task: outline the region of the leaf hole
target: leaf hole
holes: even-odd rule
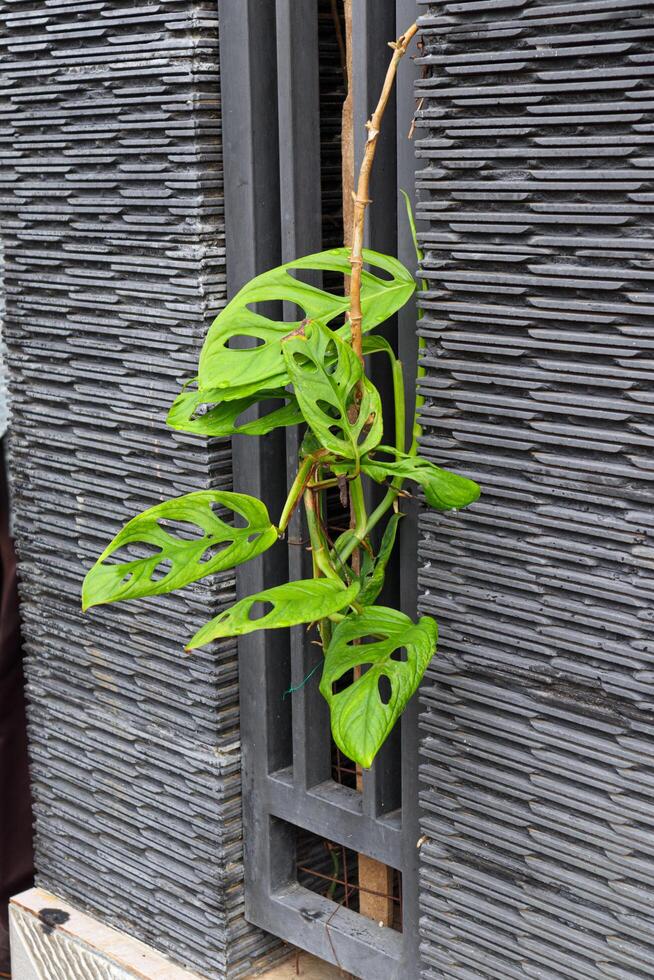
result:
[[[122,545],[103,560],[102,564],[107,565],[120,564],[137,560],[146,560],[154,557],[162,553],[161,547],[152,543],[144,541],[132,541]]]
[[[385,705],[389,704],[392,696],[392,685],[390,680],[387,675],[383,674],[378,679],[378,691],[381,702]]]
[[[369,273],[381,280],[389,283],[394,281],[394,277],[392,273],[387,270],[368,262],[364,262],[363,268]]]
[[[401,662],[406,663],[408,659],[407,651],[405,647],[401,647],[391,652],[390,659],[396,662]]]
[[[397,457],[394,455],[379,449],[375,449],[373,458],[375,463],[382,463],[385,465],[397,462]]]
[[[159,562],[152,572],[150,576],[151,581],[154,582],[160,581],[166,577],[172,570],[173,564],[170,559],[166,558]]]
[[[299,351],[295,351],[293,354],[293,359],[298,368],[299,368],[306,372],[317,372],[317,366],[314,361]]]
[[[322,271],[316,269],[292,267],[286,270],[288,275],[297,281],[319,289],[321,288]]]
[[[265,346],[267,342],[265,339],[255,335],[249,334],[234,334],[229,339],[230,347],[234,347],[238,349],[255,349]]]
[[[351,391],[346,401],[346,411],[349,422],[353,425],[358,421],[360,413],[360,407],[356,397],[357,391],[355,385],[351,390]]]
[[[203,564],[210,562],[222,552],[228,548],[232,542],[228,541],[222,541],[214,544],[207,548],[199,558],[199,562]]]
[[[190,416],[190,421],[193,421],[202,418],[215,409],[220,403],[216,402],[211,402],[204,402],[196,406]]]
[[[375,643],[379,641],[380,637],[373,634],[367,634],[361,636],[357,638],[357,646]],[[346,644],[350,650],[353,651],[357,648],[351,643]]]
[[[253,621],[261,619],[269,614],[274,608],[273,603],[269,602],[270,601],[257,600],[252,605],[248,611],[248,618]]]
[[[338,362],[338,349],[335,341],[333,339],[328,342],[325,350],[324,359],[324,366],[327,373],[333,374],[337,368]]]
[[[333,331],[337,331],[348,323],[349,319],[344,310],[343,312],[339,312],[329,318],[325,318],[324,322],[328,324]]]
[[[357,442],[358,445],[362,445],[367,438],[371,428],[374,423],[375,417],[375,413],[371,413],[365,424],[361,429],[358,435]]]
[[[195,524],[186,521],[164,518],[157,521],[158,525],[171,536],[184,540],[197,540],[205,536],[205,531]]]
[[[355,674],[354,670],[350,669],[343,674],[338,678],[332,682],[332,696],[335,696],[348,688],[358,680],[358,678]],[[361,675],[372,666],[372,663],[363,663],[358,666],[358,671]]]
[[[284,316],[284,321],[288,323],[299,323],[308,318],[309,315],[305,308],[291,301],[284,300],[283,312]]]
[[[340,413],[337,407],[323,399],[318,399],[316,402],[316,407],[326,416],[331,419],[340,419]]]
[[[332,697],[335,697],[340,691],[344,689],[341,683],[339,682],[343,679],[338,678],[340,680],[332,682]],[[345,685],[349,687],[349,684]]]
[[[257,540],[261,537],[261,531],[256,531],[258,532],[254,532],[248,536],[247,541],[251,544]]]

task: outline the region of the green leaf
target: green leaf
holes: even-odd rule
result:
[[[364,569],[364,574],[360,593],[357,599],[358,603],[365,606],[371,605],[377,599],[384,585],[386,568],[394,547],[398,525],[404,514],[400,513],[394,513],[390,518],[384,532],[378,553],[369,570]],[[364,550],[364,556],[368,554]]]
[[[405,190],[400,189],[400,193],[404,199],[407,216],[417,260],[419,263],[423,261],[424,254],[419,244],[413,209],[409,195]],[[423,289],[427,288],[426,287],[423,280]]]
[[[389,478],[393,479],[397,477],[413,480],[422,486],[428,504],[438,510],[460,509],[476,501],[481,493],[480,487],[474,481],[438,467],[426,459],[401,453],[392,447],[380,446],[378,451],[393,455],[394,459],[389,461],[368,457],[361,461],[361,470],[377,482],[383,482]]]
[[[186,385],[172,405],[167,418],[167,424],[173,429],[208,436],[228,436],[239,434],[258,436],[266,434],[276,428],[298,424],[303,421],[302,414],[293,394],[284,390],[262,390],[255,394],[230,401],[224,401],[220,390],[190,388]],[[240,424],[236,424],[240,415],[258,401],[283,401],[281,406],[254,420]]]
[[[317,452],[321,447],[320,443],[310,428],[306,428],[302,441],[300,445],[299,456],[302,459]]]
[[[422,617],[416,625],[403,613],[389,608],[372,606],[365,609],[361,614],[349,616],[336,626],[327,650],[320,689],[330,707],[332,734],[337,745],[346,756],[363,767],[368,768],[417,688],[436,648],[437,624],[429,617]],[[362,673],[339,690],[341,678],[356,667],[364,668]]]
[[[223,390],[225,400],[239,398],[255,393],[261,388],[282,388],[288,381],[281,345],[282,340],[306,319],[329,323],[349,309],[349,297],[339,296],[307,284],[291,274],[293,270],[331,271],[350,275],[349,250],[340,248],[304,257],[264,273],[249,282],[220,313],[210,328],[200,356],[199,377],[201,388]],[[364,262],[386,274],[385,279],[364,268],[362,275],[361,303],[363,316],[362,328],[365,333],[383,322],[404,305],[415,289],[414,279],[397,259],[364,249]],[[295,322],[283,322],[253,311],[252,305],[272,301],[293,303],[302,310],[303,315]],[[259,346],[235,348],[226,346],[237,337],[258,342]],[[349,323],[337,330],[342,338],[349,337]]]
[[[335,539],[334,544],[330,552],[330,558],[336,568],[350,575],[354,578],[354,572],[348,572],[347,566],[343,565],[340,556],[350,544],[358,540],[355,529],[347,529]],[[362,551],[362,562],[368,563],[367,552],[364,548]]]
[[[362,338],[362,352],[364,356],[373,353],[384,352],[392,359],[396,359],[395,354],[389,342],[381,335],[373,335]]]
[[[376,446],[382,437],[383,427],[381,399],[377,389],[364,375],[363,368],[351,346],[319,322],[312,322],[302,331],[283,342],[283,350],[288,370],[299,405],[306,421],[322,446],[335,454],[350,459],[355,459]],[[357,411],[355,396],[360,384],[362,395]]]
[[[83,584],[82,597],[84,610],[95,605],[168,593],[215,572],[226,570],[249,560],[270,547],[277,539],[277,529],[272,525],[265,505],[255,498],[242,494],[223,491],[199,491],[156,505],[129,521],[108,546],[86,576]],[[213,507],[225,508],[245,519],[246,527],[234,527],[218,516]]]
[[[425,397],[417,391],[415,401],[415,405],[412,429],[412,439],[409,455],[416,455],[418,444],[422,434],[422,428],[419,421],[420,410],[424,403]],[[411,202],[408,194],[403,190],[399,190],[404,198],[407,214],[417,260],[419,265],[424,261],[424,253],[419,244],[417,231]],[[425,336],[418,335],[418,362],[416,376],[417,382],[425,376],[425,368],[422,362],[422,356],[425,349]],[[426,291],[429,286],[423,277],[420,281],[421,290]],[[422,318],[422,309],[418,307],[417,312],[418,318]]]
[[[348,587],[335,580],[322,578],[297,581],[268,589],[241,600],[203,626],[187,645],[186,650],[196,649],[218,639],[242,635],[261,629],[288,627],[324,619],[348,606],[357,596],[359,589],[358,582]],[[264,604],[263,611],[256,604]]]

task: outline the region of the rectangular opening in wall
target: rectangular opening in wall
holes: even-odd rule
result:
[[[368,918],[372,917],[384,919],[395,932],[402,932],[402,875],[397,869],[391,869],[391,874],[383,876],[377,881],[368,874],[361,875],[362,861],[367,860],[357,852],[331,840],[321,837],[301,828],[296,829],[296,873],[298,883],[310,891],[354,912],[366,914]]]

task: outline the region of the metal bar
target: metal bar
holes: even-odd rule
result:
[[[390,57],[388,42],[395,37],[395,2],[380,3],[376,0],[355,0],[352,13],[354,150],[356,173],[362,159],[366,138],[364,123],[369,117],[379,96]],[[379,251],[394,254],[396,246],[396,200],[397,196],[395,154],[395,100],[393,95],[386,113],[371,179],[371,196],[374,202],[367,212],[365,245]],[[363,775],[364,805],[371,817],[396,809],[400,804],[400,735],[398,727],[391,735],[381,750],[373,767]],[[385,409],[384,413],[387,430],[392,431],[393,415],[389,408],[392,403],[392,387],[389,369],[383,358],[372,358],[370,377],[383,394]],[[389,568],[385,589],[379,602],[389,601],[399,591],[399,570],[397,563]],[[394,319],[379,330],[395,347],[397,341],[396,324]],[[379,499],[376,487],[372,491],[372,499]]]
[[[276,0],[280,183],[282,261],[289,261],[299,256],[320,250],[322,233],[321,209],[320,106],[318,63],[318,13],[316,0]],[[305,627],[291,629],[290,645],[291,655],[293,761],[296,784],[301,789],[327,779],[331,768],[328,708],[315,683],[304,683],[323,657],[321,650],[310,643]],[[304,544],[308,536],[302,510],[299,506],[292,519],[288,531],[289,548],[288,563],[290,581],[311,577],[311,563]],[[286,431],[287,482],[289,489],[297,471],[301,431],[293,426]],[[286,310],[288,320],[296,320],[298,313]],[[315,275],[316,284],[320,286],[320,275]]]
[[[240,644],[247,917],[254,923],[362,977],[405,977],[406,938],[316,895],[295,882],[295,828],[302,827],[385,865],[404,870],[407,847],[400,810],[400,728],[371,773],[367,773],[362,795],[332,781],[327,709],[315,685],[305,685],[284,701],[281,694],[288,683],[289,644],[282,631],[254,633]],[[258,271],[321,247],[320,152],[317,3],[313,0],[280,0],[264,8],[254,0],[223,1],[221,5],[221,43],[223,48],[228,264],[230,293]],[[357,45],[355,88],[355,117],[364,120],[379,89],[388,60],[386,42],[395,36],[395,3],[388,0],[383,10],[369,0],[355,7]],[[236,487],[280,503],[297,462],[297,432],[260,441],[234,441]],[[390,108],[375,193],[377,206],[370,230],[376,247],[394,253],[396,236],[395,114]],[[250,593],[274,582],[309,575],[303,546],[294,542],[287,553],[280,547],[240,571],[238,594]],[[302,629],[290,635],[291,684],[298,688],[321,655],[309,644]],[[304,537],[302,521],[296,516],[288,531],[291,543]],[[377,367],[376,383],[388,388],[388,371]],[[397,342],[394,323],[386,331],[392,342]],[[295,310],[284,310],[288,320],[297,319]],[[361,125],[356,132],[359,148],[364,131]],[[397,593],[397,575],[390,590]],[[287,471],[278,464],[286,457]]]
[[[367,134],[364,124],[369,117],[379,97],[391,54],[388,43],[396,38],[395,3],[390,0],[381,3],[377,0],[354,0],[352,13],[353,59],[354,156],[356,174],[362,160]],[[366,217],[365,245],[379,251],[393,253],[396,243],[396,220],[397,208],[396,191],[397,173],[395,153],[395,115],[396,99],[393,93],[384,118],[382,135],[379,141],[371,178],[371,204]]]
[[[408,137],[415,110],[414,84],[419,74],[414,61],[417,51],[415,47],[407,52],[396,79],[397,119],[396,155],[397,163],[397,187],[407,192],[416,211],[415,175],[416,171],[415,142]],[[403,364],[406,400],[407,444],[410,443],[415,405],[415,390],[418,343],[416,324],[416,302],[412,299],[398,314],[398,354]],[[417,259],[404,203],[398,194],[397,229],[397,255],[410,271],[417,269]],[[415,0],[396,0],[397,12],[396,32],[398,36],[418,18],[419,10]],[[402,592],[412,583],[413,597],[408,597],[415,606],[416,549],[411,552],[414,557],[411,567],[407,568],[403,562],[402,581]],[[415,528],[415,521],[404,520],[401,532],[405,531],[407,524]]]
[[[294,882],[272,896],[268,910],[268,928],[290,942],[296,942],[297,935],[301,934],[303,948],[317,956],[364,980],[415,980],[402,970],[402,934],[388,928],[380,928],[378,924],[321,896]]]
[[[418,934],[419,908],[419,851],[416,845],[420,837],[418,767],[419,745],[418,714],[418,695],[415,695],[405,710],[401,724],[402,822],[402,914],[404,938],[403,967],[405,977],[417,977],[421,974]],[[408,136],[415,110],[413,87],[418,73],[413,59],[416,53],[414,49],[405,57],[396,81],[397,107],[396,157],[398,190],[402,187],[413,200],[414,195],[416,166],[414,144]],[[415,500],[403,502],[404,517],[399,528],[400,586],[400,606],[407,615],[415,618],[417,603],[417,586],[418,506]],[[410,444],[415,403],[416,365],[418,352],[416,323],[417,307],[413,299],[398,313],[398,354],[402,362],[407,406],[407,444]],[[409,224],[405,211],[404,202],[399,200],[397,216],[397,256],[408,268],[414,269],[417,263]],[[397,37],[416,20],[419,12],[415,0],[396,0],[396,31]]]
[[[225,161],[225,211],[228,295],[233,295],[251,276],[280,263],[280,241],[275,29],[274,7],[251,0],[222,0],[219,4],[224,157]],[[246,880],[246,915],[257,924],[270,890],[271,859],[267,817],[259,805],[257,788],[270,770],[289,763],[291,751],[289,705],[282,698],[288,683],[288,642],[282,631],[259,631],[241,639],[239,646],[244,845]],[[285,452],[283,435],[275,432],[261,440],[249,440],[245,437],[233,439],[234,489],[262,497],[275,512],[285,496],[285,471],[278,465]],[[237,593],[242,596],[287,579],[286,549],[278,547],[238,569]]]
[[[290,781],[290,773],[274,773],[266,781],[265,795],[262,787],[262,800],[275,815],[305,827],[314,833],[343,844],[350,849],[367,855],[399,869],[402,865],[402,825],[399,811],[380,818],[371,818],[363,812],[361,794],[356,791],[339,785],[330,780],[316,786],[309,792],[300,794],[297,789]]]
[[[321,192],[318,21],[316,0],[276,0],[280,188],[282,260],[287,261],[321,247]]]

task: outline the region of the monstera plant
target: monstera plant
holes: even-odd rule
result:
[[[415,25],[397,40],[379,103],[368,125],[368,139],[354,199],[352,246],[310,255],[261,274],[242,288],[210,326],[200,357],[197,378],[185,385],[171,407],[167,421],[173,429],[213,437],[260,437],[279,427],[305,426],[297,474],[276,524],[262,501],[244,494],[215,490],[198,491],[152,507],[128,522],[90,569],[83,584],[83,607],[168,593],[209,575],[231,569],[256,557],[282,539],[296,507],[304,503],[314,577],[272,587],[242,599],[203,626],[188,642],[186,650],[257,630],[316,624],[325,656],[320,689],[329,704],[333,737],[340,749],[360,766],[368,768],[420,682],[436,648],[437,624],[427,615],[414,622],[402,612],[377,604],[401,518],[401,500],[413,483],[422,488],[427,505],[441,511],[463,508],[479,496],[479,486],[418,456],[417,424],[408,451],[405,446],[405,399],[402,368],[389,343],[374,331],[413,297],[415,280],[397,259],[363,248],[363,231],[370,173],[382,118],[399,62],[416,30]],[[366,357],[389,359],[393,384],[393,433],[388,436],[380,393],[366,374]],[[326,497],[337,493],[349,512],[348,529],[334,536],[326,517]],[[303,281],[304,273],[340,273],[349,283],[348,295],[338,295]],[[261,312],[261,303],[294,303],[304,314],[295,322],[285,322]],[[364,480],[386,488],[377,505],[368,512]],[[253,405],[260,407],[255,419],[240,421]]]

